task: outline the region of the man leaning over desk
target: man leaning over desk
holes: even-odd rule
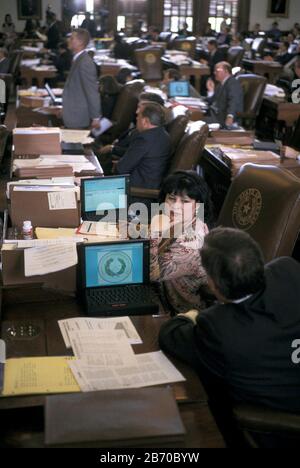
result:
[[[71,69],[64,87],[63,96],[63,120],[65,127],[79,129],[89,128],[100,129],[100,124],[101,110],[100,96],[98,88],[96,68],[94,62],[87,52],[86,48],[90,40],[90,35],[87,30],[80,28],[72,32],[69,42],[69,48],[74,55]]]

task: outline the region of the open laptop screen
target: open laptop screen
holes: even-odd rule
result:
[[[145,262],[146,260],[144,252],[145,242],[121,242],[121,243],[90,245],[84,247],[85,276],[84,280],[86,288],[127,285],[134,284],[144,284]]]
[[[82,203],[82,217],[85,221],[87,214],[90,219],[90,215],[95,215],[95,220],[104,216],[109,212],[115,210],[117,212],[121,210],[127,210],[127,205],[128,201],[127,198],[128,194],[129,176],[117,176],[115,177],[103,177],[87,179],[83,179],[81,183],[82,191],[81,197]]]
[[[189,97],[190,95],[190,85],[188,81],[174,81],[169,83],[168,88],[168,95],[170,98],[178,96],[181,97]]]
[[[45,88],[48,94],[53,102],[53,104],[56,100],[55,94],[54,94],[52,89],[51,88],[48,83],[45,83]]]

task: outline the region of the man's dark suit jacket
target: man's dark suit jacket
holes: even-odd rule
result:
[[[208,64],[211,70],[212,75],[216,64],[225,60],[225,53],[221,50],[219,49],[218,48],[214,54],[209,53],[208,56]]]
[[[4,58],[0,63],[0,74],[7,74],[9,70],[10,64],[10,60],[8,58]]]
[[[59,23],[55,22],[49,28],[47,33],[47,37],[48,39],[46,44],[46,48],[51,49],[57,49],[61,38],[60,37],[60,33],[59,29],[58,24]]]
[[[291,258],[279,258],[266,265],[266,289],[239,304],[219,304],[199,313],[196,324],[182,315],[168,321],[162,328],[160,334],[160,344],[163,349],[187,362],[197,370],[200,376],[207,373],[225,383],[233,400],[265,405],[282,410],[300,412],[300,364],[293,363],[292,356],[295,349],[291,347],[294,340],[300,339],[300,264]]]
[[[243,112],[244,104],[244,99],[243,90],[240,83],[231,75],[224,84],[219,84],[216,88],[215,94],[207,100],[210,105],[211,116],[215,117],[214,121],[220,123],[223,127],[225,124],[226,118],[229,114],[233,115],[235,121],[237,119],[237,112]]]
[[[122,158],[116,165],[116,169],[119,174],[130,174],[130,180],[131,186],[155,189],[159,188],[166,170],[170,155],[171,147],[170,138],[164,127],[157,127],[141,132],[135,132],[131,139],[130,145]]]

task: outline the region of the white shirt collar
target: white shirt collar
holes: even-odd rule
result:
[[[252,297],[252,293],[251,295],[249,295],[245,297],[238,300],[232,301],[232,303],[237,304],[239,304],[246,301],[247,300],[251,297]]]
[[[74,63],[80,55],[84,52],[85,52],[85,49],[81,51],[74,55],[73,60]]]

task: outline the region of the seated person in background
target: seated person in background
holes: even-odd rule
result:
[[[221,32],[218,34],[217,39],[217,43],[220,45],[230,45],[231,41],[232,38],[230,33],[231,31],[231,27],[229,26],[224,26],[221,28]]]
[[[201,63],[206,64],[210,67],[211,71],[211,74],[213,74],[215,66],[218,63],[225,60],[225,55],[223,50],[219,49],[218,48],[218,42],[214,39],[212,39],[208,41],[207,46],[208,52],[207,59],[203,58],[200,61]]]
[[[166,204],[166,215],[156,215],[152,220],[151,227],[150,273],[151,281],[158,281],[162,283],[162,294],[172,312],[176,314],[187,311],[191,308],[200,310],[206,306],[204,300],[201,296],[200,288],[207,286],[207,279],[201,263],[200,250],[203,246],[204,238],[212,224],[213,213],[209,190],[205,181],[195,172],[178,171],[168,177],[163,181],[158,202]],[[182,223],[185,218],[185,225],[176,237],[174,225]],[[201,213],[196,204],[204,204],[204,219],[200,219]],[[170,228],[171,237],[166,239],[167,233]],[[165,229],[165,236],[162,234]]]
[[[129,59],[132,53],[131,47],[124,41],[122,36],[118,34],[115,34],[114,39],[114,45],[112,49],[112,56],[117,59],[125,59],[125,60]]]
[[[279,42],[279,41],[281,37],[282,33],[278,26],[278,24],[277,22],[273,22],[271,27],[269,31],[267,33],[268,37],[272,38],[275,42]]]
[[[131,81],[134,79],[132,74],[132,70],[131,70],[128,68],[124,67],[120,69],[115,78],[116,78],[117,82],[122,85],[126,84],[126,83]]]
[[[97,34],[96,25],[95,21],[91,19],[91,14],[88,12],[85,13],[85,18],[82,23],[80,27],[88,30],[92,38],[96,37]]]
[[[206,37],[212,37],[216,36],[216,31],[212,29],[211,23],[208,22],[205,29],[204,34],[203,36]]]
[[[258,23],[257,22],[254,26],[251,36],[254,38],[259,37],[261,37],[261,34],[260,33],[262,32],[261,25]]]
[[[27,19],[25,25],[24,31],[26,39],[27,38],[37,38],[35,32],[39,30],[40,26],[40,24],[39,20],[31,19]]]
[[[299,365],[293,362],[294,342],[300,338],[300,265],[290,257],[277,258],[265,266],[261,250],[256,242],[244,231],[226,228],[219,228],[211,231],[205,238],[201,253],[202,264],[207,274],[208,283],[218,300],[216,304],[204,311],[191,311],[173,318],[162,326],[159,337],[161,348],[191,365],[198,373],[202,382],[223,402],[229,394],[230,401],[259,404],[283,411],[300,412],[300,378]]]
[[[116,174],[130,174],[130,180],[131,186],[153,189],[159,188],[166,170],[170,156],[171,146],[170,138],[164,127],[165,121],[165,113],[163,107],[156,103],[150,102],[139,104],[137,112],[137,131],[131,139],[130,145],[124,155],[117,163],[115,168]]]
[[[72,61],[72,55],[70,51],[66,42],[61,42],[58,46],[58,53],[53,56],[52,59],[53,63],[57,69],[58,73],[57,72],[57,77],[54,79],[57,81],[65,81],[67,72],[71,69]]]
[[[218,83],[217,87],[215,87],[215,83],[211,80],[207,81],[208,96],[207,100],[210,107],[209,108],[208,114],[204,120],[208,123],[218,123],[222,126],[230,127],[238,121],[238,113],[243,111],[243,103],[244,99],[243,92],[241,85],[232,74],[232,68],[230,64],[226,62],[220,62],[215,67],[215,78]]]
[[[101,165],[107,167],[107,171],[111,171],[111,160],[117,160],[123,156],[129,147],[133,138],[137,131],[136,125],[132,124],[128,130],[122,133],[118,139],[116,139],[112,145],[106,145],[99,149],[94,149],[98,153]],[[161,96],[155,93],[149,92],[143,92],[140,94],[138,106],[144,103],[154,102],[158,104],[163,107],[164,105],[164,101]]]
[[[10,61],[8,57],[8,53],[6,49],[4,48],[0,48],[0,74],[7,74],[9,70],[10,65]]]
[[[119,94],[123,86],[119,84],[113,76],[109,75],[102,75],[99,80],[99,89],[101,100],[102,112],[102,116],[111,119],[112,113],[117,100]]]
[[[277,53],[274,58],[274,59],[282,65],[284,66],[285,65],[292,59],[293,55],[288,52],[289,48],[289,43],[285,41],[280,43],[279,49]]]
[[[297,95],[296,97],[298,101],[299,97],[299,92],[297,92],[297,89],[299,89],[298,83],[295,81],[300,79],[300,56],[299,58],[295,58],[295,62],[294,65],[293,70],[290,70],[289,75],[289,76],[284,77],[284,76],[279,79],[276,84],[278,86],[284,89],[285,92],[288,100],[291,102],[293,99],[293,94],[295,91]]]
[[[187,37],[192,36],[192,32],[188,30],[188,25],[187,23],[183,23],[182,25],[182,29],[179,30],[178,33],[179,36],[185,38],[183,37]]]
[[[15,32],[15,26],[13,22],[10,14],[6,14],[4,19],[4,23],[2,25],[2,32],[7,35],[9,36],[13,33]]]

